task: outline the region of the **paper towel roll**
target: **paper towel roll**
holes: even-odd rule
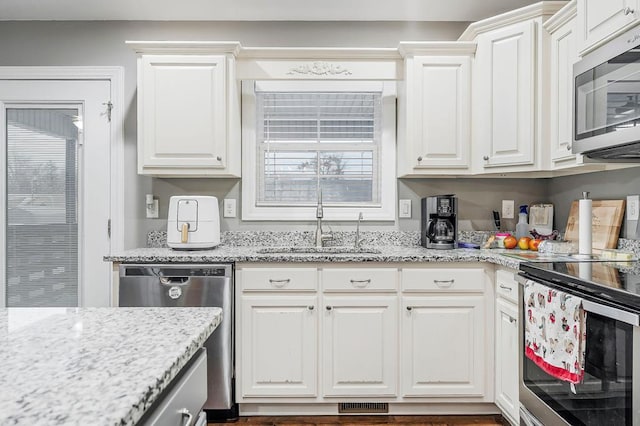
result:
[[[592,200],[587,198],[590,194],[587,192],[583,192],[583,199],[579,199],[578,232],[578,241],[579,245],[578,250],[579,254],[588,255],[592,254]]]

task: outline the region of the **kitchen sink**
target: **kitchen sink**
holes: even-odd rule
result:
[[[360,247],[360,248],[345,246],[335,246],[333,247],[268,247],[257,249],[256,252],[262,254],[380,254],[381,251],[377,249]]]

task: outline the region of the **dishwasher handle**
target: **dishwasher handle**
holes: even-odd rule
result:
[[[159,282],[164,285],[171,286],[188,285],[190,280],[190,277],[186,277],[164,276],[160,276],[159,278]]]

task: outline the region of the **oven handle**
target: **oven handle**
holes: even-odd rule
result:
[[[636,314],[625,311],[615,308],[595,303],[588,300],[583,299],[583,307],[585,311],[598,314],[606,317],[612,319],[634,326],[640,326],[640,317]]]
[[[636,314],[616,308],[592,302],[583,298],[583,307],[585,311],[595,313],[630,325],[635,326],[640,326],[640,316]],[[523,285],[529,280],[536,282],[536,281],[521,275],[516,275],[515,277],[516,281]]]

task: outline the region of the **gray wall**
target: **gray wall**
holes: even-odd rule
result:
[[[566,227],[569,212],[572,201],[582,198],[582,191],[590,192],[591,199],[626,199],[626,195],[640,194],[640,168],[634,167],[620,170],[598,172],[587,174],[554,178],[549,180],[548,189],[549,200],[554,204],[554,222],[555,228],[563,232]],[[624,222],[621,234],[624,235]]]

